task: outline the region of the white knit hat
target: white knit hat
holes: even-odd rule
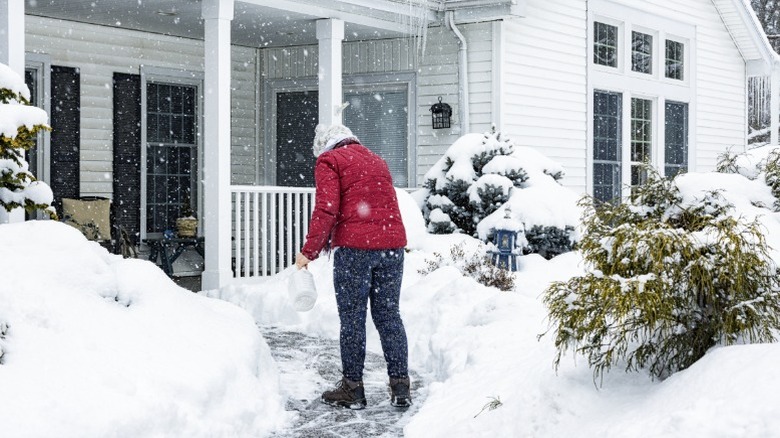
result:
[[[332,149],[335,145],[344,140],[351,139],[359,141],[349,128],[341,124],[326,125],[322,124],[318,124],[315,129],[315,136],[313,144],[313,152],[315,157],[317,157],[323,153]]]

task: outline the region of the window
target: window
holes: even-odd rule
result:
[[[593,182],[595,199],[606,202],[619,199],[621,195],[621,115],[622,94],[609,92],[595,91],[594,96],[594,146],[593,150],[594,168],[594,178]]]
[[[25,82],[30,92],[30,103],[34,106],[43,107],[39,101],[38,90],[39,85],[38,70],[33,68],[25,68]],[[35,141],[35,146],[26,151],[26,159],[29,165],[29,169],[32,174],[40,178],[38,158],[41,133]]]
[[[665,49],[666,57],[666,70],[665,74],[666,78],[678,80],[684,80],[684,44],[673,40],[666,40],[666,51]]]
[[[618,27],[599,22],[595,22],[594,29],[594,63],[600,65],[614,67],[618,67]]]
[[[637,186],[645,183],[647,179],[646,171],[643,169],[643,165],[650,162],[651,158],[652,144],[652,101],[647,99],[631,98],[631,105],[631,186]]]
[[[634,31],[632,33],[632,71],[648,74],[652,74],[652,67],[653,61],[652,57],[653,43],[653,36],[651,35]]]
[[[611,0],[589,0],[588,7],[589,38],[593,38],[590,48],[594,52],[588,69],[589,109],[592,120],[588,126],[589,148],[588,190],[599,201],[623,200],[631,198],[637,187],[647,183],[649,165],[657,169],[660,174],[671,177],[688,170],[690,131],[694,118],[689,113],[695,94],[691,81],[686,75],[696,67],[692,49],[696,47],[697,29],[690,21],[680,21],[667,15],[659,15]]]
[[[146,165],[146,233],[157,233],[174,228],[175,221],[179,216],[182,203],[189,201],[193,207],[196,199],[197,147],[196,105],[197,87],[192,85],[180,85],[157,83],[147,83],[146,135],[147,144]]]
[[[688,147],[688,104],[684,103],[667,101],[665,107],[665,176],[671,178],[681,173],[687,172]]]
[[[408,167],[408,119],[408,96],[405,88],[382,91],[351,91],[345,92],[345,99],[349,104],[343,114],[344,124],[349,127],[364,145],[383,158],[387,163],[392,176],[394,185],[398,187],[409,187]]]

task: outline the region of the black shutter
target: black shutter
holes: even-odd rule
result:
[[[113,79],[113,199],[116,224],[125,228],[130,236],[137,240],[140,234],[141,180],[141,81],[140,75],[115,73]]]
[[[289,92],[277,94],[277,109],[276,184],[280,186],[307,187],[314,187],[314,166],[316,159],[312,152],[314,133],[318,118],[318,94],[315,90],[310,92]]]
[[[51,122],[52,130],[50,139],[51,149],[51,185],[54,195],[54,206],[61,211],[61,201],[62,197],[78,198],[80,194],[80,176],[79,171],[80,149],[80,76],[78,68],[51,66]]]

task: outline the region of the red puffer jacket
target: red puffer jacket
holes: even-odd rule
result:
[[[312,261],[317,258],[330,239],[331,246],[373,250],[400,248],[406,245],[406,235],[390,173],[386,163],[381,158],[359,143],[350,141],[345,145],[338,145],[332,150],[323,153],[318,157],[315,167],[316,198],[306,242],[301,252]]]

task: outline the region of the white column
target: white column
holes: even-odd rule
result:
[[[25,68],[25,31],[24,0],[0,0],[0,62],[7,65],[17,73],[23,76]]]
[[[203,0],[202,13],[205,23],[205,39],[204,112],[204,127],[203,132],[204,158],[203,169],[204,199],[203,224],[205,243],[205,269],[202,275],[202,290],[216,289],[225,286],[231,277],[231,204],[229,187],[230,183],[231,133],[231,40],[230,29],[234,6],[233,0]]]
[[[316,34],[319,44],[319,123],[326,124],[342,123],[342,117],[341,112],[337,110],[342,103],[342,42],[344,38],[344,21],[336,19],[321,19],[316,22]]]
[[[779,66],[775,64],[771,65],[770,82],[770,131],[770,145],[778,145],[778,141],[780,134],[780,73]]]
[[[25,29],[24,0],[0,0],[0,62],[7,65],[18,74],[24,78],[25,64]],[[7,212],[4,208],[0,208],[0,224],[5,223],[24,222],[24,210],[20,208]]]

